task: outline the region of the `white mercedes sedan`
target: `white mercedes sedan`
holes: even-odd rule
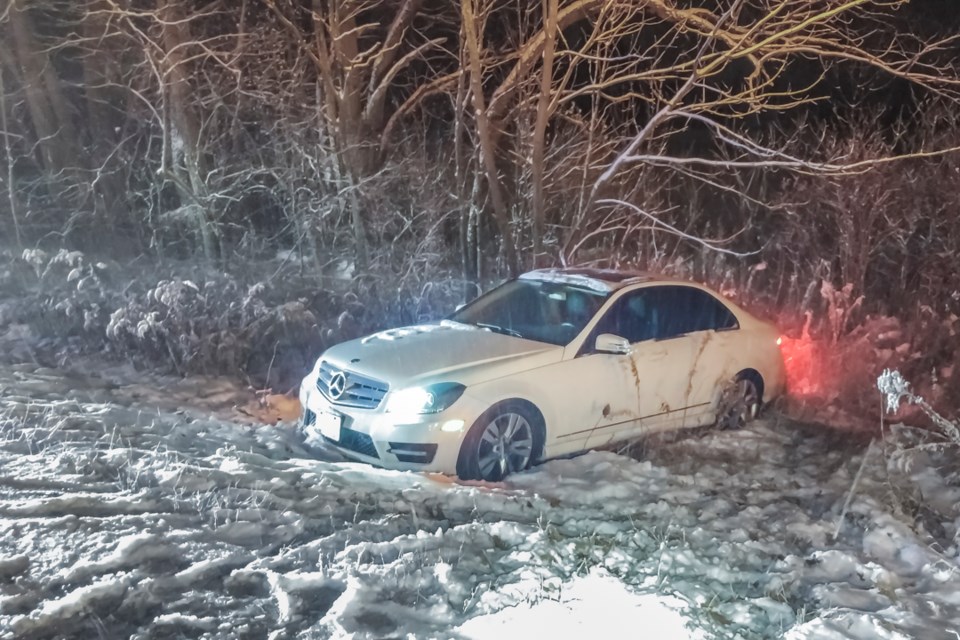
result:
[[[735,429],[755,417],[762,405],[783,392],[786,379],[777,330],[700,284],[637,273],[589,269],[548,269],[529,272],[486,293],[440,322],[385,331],[334,346],[323,353],[300,387],[301,432],[307,447],[333,447],[349,458],[392,469],[442,472],[466,479],[496,481],[544,460],[664,430],[709,425]]]

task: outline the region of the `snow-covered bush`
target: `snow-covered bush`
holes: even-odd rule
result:
[[[947,444],[960,445],[960,422],[947,419],[933,408],[924,398],[914,393],[909,382],[896,370],[885,369],[877,380],[877,387],[884,396],[885,400],[885,408],[888,413],[898,413],[902,402],[917,406],[922,412],[928,416],[939,435],[946,439]]]
[[[378,329],[434,318],[454,308],[462,293],[457,282],[431,282],[430,273],[411,270],[400,279],[385,276],[336,281],[307,273],[297,273],[293,264],[244,264],[226,272],[198,267],[195,263],[139,264],[129,267],[98,260],[78,251],[47,252],[31,249],[18,254],[0,255],[0,294],[0,345],[9,359],[39,359],[58,364],[81,354],[106,354],[143,366],[164,368],[183,374],[199,372],[246,376],[253,384],[283,391],[291,389],[326,346]]]
[[[853,296],[854,287],[852,283],[848,283],[839,289],[833,286],[828,280],[824,280],[821,286],[821,294],[827,305],[826,314],[826,323],[829,328],[831,342],[836,343],[839,339],[845,333],[853,315],[862,304],[865,296]]]
[[[885,413],[904,415],[906,407],[915,407],[929,419],[929,423],[911,426],[899,423],[883,429],[883,449],[886,454],[886,492],[883,498],[895,512],[912,519],[917,530],[923,532],[941,547],[948,548],[960,544],[960,531],[955,512],[955,499],[943,488],[960,486],[960,461],[956,455],[957,447],[960,443],[960,420],[947,418],[913,390],[910,383],[896,369],[887,369],[877,378],[876,387],[883,396]]]
[[[109,288],[116,271],[115,266],[102,261],[91,261],[82,252],[62,250],[52,255],[38,249],[26,249],[19,257],[6,262],[5,268],[18,273],[20,286],[11,298],[11,308],[4,321],[32,326],[40,336],[57,336],[65,340],[102,343],[102,327],[118,294]]]

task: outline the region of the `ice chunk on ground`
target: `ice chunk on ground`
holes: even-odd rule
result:
[[[24,555],[18,555],[9,557],[0,557],[0,582],[7,580],[26,572],[29,567],[29,559]]]
[[[692,640],[706,637],[703,632],[691,628],[683,613],[690,605],[676,596],[653,593],[642,594],[631,591],[618,579],[601,570],[593,570],[587,575],[571,579],[555,598],[545,598],[529,604],[519,604],[470,619],[456,630],[467,638],[543,637],[548,638],[594,637],[610,639],[648,637],[664,640]]]
[[[51,632],[57,628],[63,628],[58,635],[66,635],[72,633],[67,626],[69,621],[96,612],[103,612],[111,606],[119,603],[126,591],[128,586],[124,580],[106,580],[73,590],[61,598],[44,603],[38,613],[32,616],[15,619],[12,626],[15,632],[19,634],[46,632]]]

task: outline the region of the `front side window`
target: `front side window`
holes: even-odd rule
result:
[[[600,321],[593,333],[593,339],[604,332],[626,338],[631,344],[658,338],[659,333],[659,310],[656,305],[656,296],[653,289],[644,289],[629,293],[620,298],[608,311]]]
[[[456,322],[478,326],[492,331],[557,345],[565,345],[579,334],[606,300],[609,294],[561,282],[530,280],[512,280],[478,298],[448,318]]]

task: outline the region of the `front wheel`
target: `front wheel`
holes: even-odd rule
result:
[[[717,426],[722,429],[740,429],[753,420],[759,413],[761,406],[761,398],[757,383],[749,376],[739,375],[731,384],[722,395],[717,421]]]
[[[458,476],[463,479],[491,481],[500,481],[510,474],[528,469],[533,459],[536,432],[535,428],[536,420],[526,408],[512,404],[504,404],[492,408],[483,414],[471,428],[463,442],[457,466]]]

